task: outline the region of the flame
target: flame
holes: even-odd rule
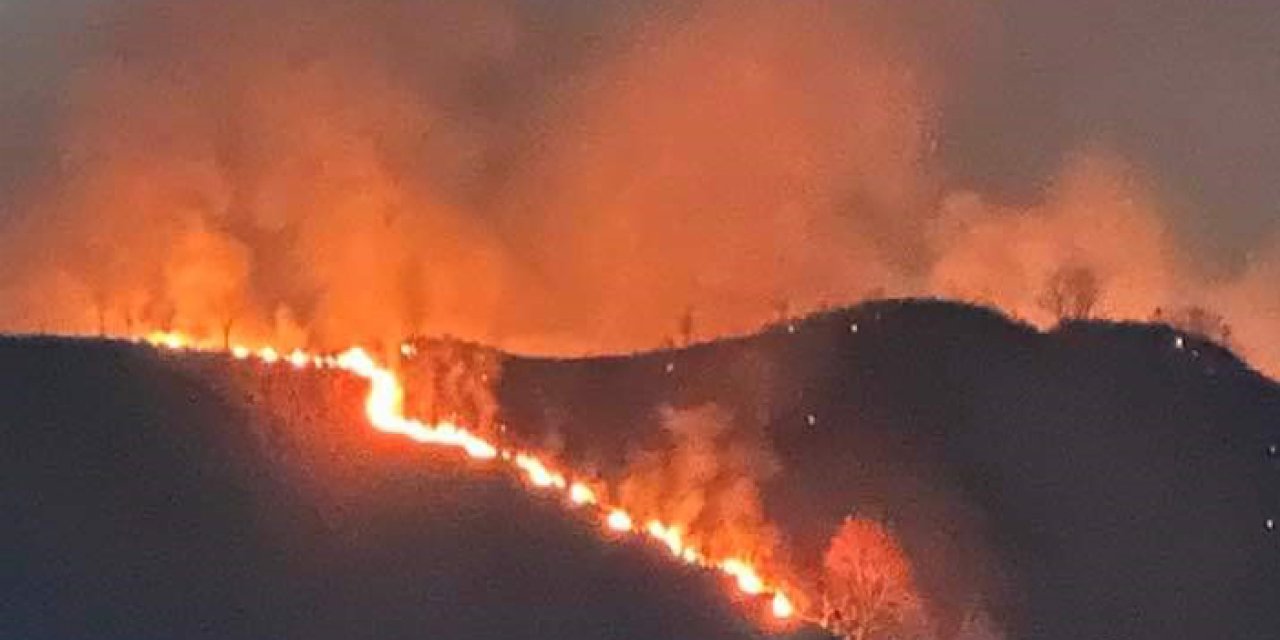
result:
[[[761,594],[765,589],[763,582],[754,569],[744,561],[734,558],[723,560],[719,568],[725,573],[735,578],[739,589],[746,594],[755,595]]]
[[[794,606],[788,597],[783,592],[775,592],[774,596],[771,602],[771,611],[776,618],[785,620],[791,618],[795,612]]]
[[[289,362],[296,368],[301,369],[306,367],[312,363],[312,358],[300,350],[294,350],[288,357]]]
[[[183,349],[187,348],[190,342],[186,337],[176,332],[160,331],[156,331],[147,335],[145,340],[151,344],[173,350]]]
[[[621,506],[608,504],[584,481],[554,467],[533,453],[501,447],[451,422],[428,424],[403,414],[404,389],[396,373],[380,364],[364,349],[356,347],[335,356],[321,356],[295,350],[284,356],[269,346],[255,350],[241,344],[230,347],[230,355],[239,360],[256,359],[267,364],[283,363],[296,368],[328,368],[342,370],[367,380],[370,386],[365,403],[366,417],[374,428],[382,432],[406,437],[419,443],[456,449],[476,461],[497,461],[512,468],[533,488],[559,493],[570,506],[593,507],[602,515],[603,529],[622,534],[641,533],[662,544],[675,560],[716,570],[731,578],[739,591],[748,596],[770,595],[770,613],[780,621],[795,617],[796,607],[779,585],[770,584],[751,563],[741,558],[710,559],[688,545],[680,528],[657,520],[648,520],[642,530],[637,530],[633,515]],[[197,342],[179,332],[159,331],[145,335],[144,341],[156,347],[171,350],[222,351],[219,347]],[[414,354],[402,346],[401,354],[407,357]]]
[[[591,505],[597,502],[595,494],[590,488],[580,483],[574,483],[570,488],[570,499],[574,504],[581,505]]]
[[[550,470],[539,460],[527,454],[516,455],[515,462],[516,466],[525,471],[530,481],[535,487],[564,489],[567,483],[563,475]],[[570,496],[572,501],[572,493]]]
[[[349,350],[338,356],[334,362],[336,367],[367,379],[370,383],[370,392],[365,404],[366,414],[374,428],[387,433],[405,436],[419,443],[461,448],[472,458],[486,460],[494,458],[498,455],[497,447],[450,422],[428,425],[418,420],[403,417],[402,410],[404,393],[398,378],[389,370],[378,365],[367,352],[357,347]]]
[[[660,522],[655,520],[648,523],[647,530],[650,536],[660,541],[677,557],[686,558],[686,551],[692,551],[685,547],[680,531],[674,527],[669,527]]]
[[[616,509],[610,512],[606,520],[607,526],[611,529],[618,532],[630,532],[633,528],[633,521],[629,514],[619,509]]]

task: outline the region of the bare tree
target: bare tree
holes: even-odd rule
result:
[[[693,307],[687,307],[681,317],[680,322],[679,329],[682,342],[682,346],[686,347],[692,344],[694,335],[694,312]]]
[[[229,314],[223,318],[221,325],[223,343],[223,347],[226,351],[231,349],[231,337],[235,319],[235,315]]]
[[[915,587],[909,562],[891,533],[879,522],[871,519],[850,517],[845,520],[831,542],[824,559],[825,578],[824,615],[826,627],[850,640],[868,640],[908,630],[922,619],[922,608]]]
[[[1076,265],[1059,267],[1047,281],[1039,300],[1040,306],[1060,319],[1085,319],[1091,316],[1098,301],[1101,292],[1099,279],[1091,268]]]
[[[109,295],[104,288],[94,287],[92,297],[97,323],[98,336],[102,337],[106,335],[106,321],[109,302]]]

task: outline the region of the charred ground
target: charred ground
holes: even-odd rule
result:
[[[766,512],[781,527],[798,566],[812,566],[843,515],[855,511],[890,522],[916,564],[920,585],[946,628],[976,606],[991,610],[1011,628],[1010,637],[1272,637],[1280,621],[1280,540],[1263,523],[1280,513],[1280,463],[1267,449],[1280,440],[1280,389],[1219,348],[1161,326],[1074,322],[1046,335],[984,310],[933,302],[884,302],[778,324],[756,336],[632,356],[566,360],[503,358],[500,388],[501,420],[520,437],[606,475],[625,466],[637,449],[662,445],[660,410],[714,404],[766,435],[781,469],[762,485]],[[360,637],[529,637],[566,638],[744,637],[753,633],[707,576],[674,568],[637,546],[613,547],[545,501],[528,497],[507,477],[472,473],[463,462],[368,432],[360,416],[361,382],[338,374],[277,369],[204,356],[172,357],[123,343],[14,338],[0,343],[0,495],[7,522],[0,539],[8,565],[0,574],[0,637]]]

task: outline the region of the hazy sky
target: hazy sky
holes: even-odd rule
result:
[[[945,44],[946,55],[960,54],[943,102],[940,150],[955,184],[1016,195],[1030,191],[1055,170],[1063,153],[1087,140],[1103,142],[1156,172],[1182,237],[1220,257],[1238,256],[1280,226],[1280,26],[1280,4],[1266,0],[1236,0],[1229,3],[1177,0],[1078,1],[1020,0],[990,3],[974,13],[973,36]],[[0,0],[0,209],[12,209],[21,178],[49,157],[48,118],[55,113],[75,47],[93,7],[124,3],[120,0]],[[547,19],[595,20],[607,12],[578,1],[525,0]],[[963,2],[938,0],[918,20],[927,33],[955,16],[946,6]],[[627,12],[619,10],[610,18],[625,21]],[[615,8],[645,2],[613,2]]]
[[[1263,0],[1242,0],[1224,3],[1177,0],[1080,1],[1026,0],[996,3],[989,16],[991,38],[976,38],[977,71],[958,90],[955,104],[947,111],[947,162],[957,176],[1008,189],[1019,188],[1053,170],[1059,154],[1084,138],[1098,138],[1155,171],[1176,215],[1176,225],[1197,244],[1229,252],[1249,249],[1265,233],[1276,233],[1280,219],[1280,78],[1280,4]]]

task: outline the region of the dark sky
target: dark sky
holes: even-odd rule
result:
[[[1086,1],[1022,0],[989,3],[967,13],[966,37],[942,38],[944,55],[965,61],[945,71],[952,76],[941,108],[944,124],[940,144],[948,171],[957,186],[975,186],[1012,195],[1029,193],[1054,172],[1065,152],[1086,143],[1104,143],[1156,172],[1177,228],[1196,248],[1212,250],[1213,257],[1237,259],[1276,229],[1280,216],[1280,183],[1274,179],[1280,153],[1280,6],[1266,0],[1242,0],[1226,4],[1180,0]],[[49,159],[49,117],[55,114],[81,32],[95,8],[113,4],[113,0],[3,0],[0,9],[0,212],[13,208],[20,180]],[[613,2],[609,10],[580,3],[527,0],[528,10],[551,22],[625,21],[642,2]],[[918,21],[926,34],[953,33],[957,1],[937,0],[921,10]]]
[[[1262,0],[1220,3],[1164,0],[1057,2],[1050,0],[994,3],[989,20],[990,38],[979,39],[976,68],[948,112],[950,138],[947,156],[952,170],[965,178],[1017,191],[1052,171],[1058,155],[1083,139],[1099,139],[1155,170],[1168,197],[1179,204],[1171,209],[1178,228],[1198,246],[1227,252],[1246,250],[1280,223],[1280,185],[1273,177],[1280,160],[1280,115],[1275,106],[1280,97],[1280,5]]]

